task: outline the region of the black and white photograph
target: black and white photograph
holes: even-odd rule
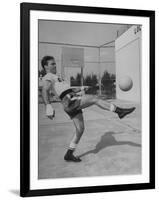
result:
[[[29,108],[29,128],[29,137],[25,136],[30,145],[26,147],[29,151],[28,160],[29,170],[27,179],[30,189],[40,194],[52,194],[89,192],[88,186],[93,193],[93,187],[97,187],[94,191],[107,191],[115,190],[116,185],[123,191],[122,185],[132,185],[132,189],[145,188],[154,188],[154,179],[152,171],[154,166],[153,148],[154,142],[154,128],[151,132],[150,121],[154,119],[153,113],[150,109],[150,101],[153,102],[154,94],[153,88],[150,93],[150,79],[154,78],[153,63],[153,44],[151,40],[153,33],[153,20],[150,27],[149,18],[154,15],[152,11],[132,12],[127,10],[127,14],[115,14],[118,10],[100,10],[95,11],[82,7],[79,13],[80,7],[57,7],[46,5],[43,12],[42,4],[36,7],[31,4],[31,8],[29,28],[29,40],[25,40],[28,45],[29,52],[28,57],[29,69],[25,69],[29,82]],[[49,193],[41,192],[46,189],[51,189]],[[21,183],[27,184],[23,178]],[[25,143],[23,134],[22,140]],[[131,186],[126,188],[131,189]]]
[[[142,28],[140,25],[118,24],[85,23],[77,22],[68,22],[39,20],[39,87],[39,129],[38,138],[39,142],[38,151],[38,175],[39,179],[91,176],[104,176],[132,174],[141,174],[141,156],[142,146],[141,139],[142,135],[141,120],[141,75],[140,70],[141,66],[141,52]]]

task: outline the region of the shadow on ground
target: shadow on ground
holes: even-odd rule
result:
[[[137,147],[141,147],[141,145],[133,142],[127,141],[117,141],[113,135],[117,133],[114,132],[106,132],[101,138],[99,142],[97,144],[94,149],[86,152],[78,156],[80,157],[87,156],[85,155],[92,154],[96,154],[101,151],[101,150],[110,146],[121,145],[128,145]]]

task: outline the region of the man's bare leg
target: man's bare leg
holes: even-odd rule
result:
[[[82,95],[81,102],[81,109],[83,109],[93,105],[96,105],[102,109],[117,113],[120,119],[127,115],[128,114],[129,114],[135,110],[135,107],[129,108],[120,108],[113,104],[108,102],[108,101],[100,99],[101,98],[91,95],[84,95],[83,97]]]
[[[65,160],[68,161],[79,162],[82,160],[79,158],[74,156],[73,153],[74,152],[76,148],[78,143],[79,143],[80,139],[83,134],[84,130],[84,122],[83,115],[84,114],[80,113],[74,117],[73,120],[76,130],[76,131],[71,141],[68,149],[64,157]]]

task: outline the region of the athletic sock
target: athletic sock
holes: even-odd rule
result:
[[[120,119],[131,113],[135,110],[135,107],[128,108],[124,108],[116,107],[116,110],[115,111],[118,115]]]
[[[111,112],[115,112],[117,107],[113,104],[111,102],[110,106],[110,110]]]
[[[69,149],[74,150],[76,149],[77,145],[76,143],[72,142],[71,142],[69,146]]]

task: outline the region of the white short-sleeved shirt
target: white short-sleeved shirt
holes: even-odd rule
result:
[[[69,84],[65,81],[59,81],[59,77],[56,75],[51,73],[47,73],[42,79],[43,83],[45,81],[51,81],[52,85],[52,91],[53,89],[54,88],[58,96],[60,96],[62,93],[63,92],[68,89],[70,88],[70,84]]]

